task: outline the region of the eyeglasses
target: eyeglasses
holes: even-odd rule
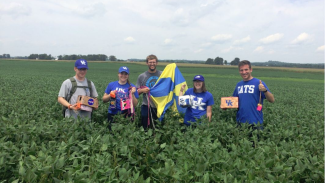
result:
[[[157,62],[148,62],[148,64],[153,65],[157,64]]]

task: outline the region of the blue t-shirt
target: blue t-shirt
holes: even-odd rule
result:
[[[123,85],[120,85],[117,80],[113,82],[109,83],[105,91],[106,94],[110,94],[110,92],[116,90],[116,107],[115,109],[111,109],[109,105],[108,112],[108,113],[113,114],[117,114],[120,110],[121,112],[120,101],[122,99],[127,99],[129,96],[129,91],[130,85],[127,83]],[[134,94],[134,95],[138,100],[139,96],[137,90],[136,91]],[[131,86],[134,87],[136,86],[131,83]]]
[[[195,119],[199,119],[203,116],[206,115],[207,110],[207,106],[210,106],[214,104],[214,100],[212,94],[209,92],[208,91],[200,93],[194,93],[194,89],[193,88],[189,88],[185,93],[184,95],[188,95],[190,96],[193,103],[191,107],[187,107],[184,119],[184,124],[188,125],[188,126],[192,123],[189,123],[189,121],[194,122],[197,120]]]
[[[234,91],[233,94],[234,97],[238,97],[238,104],[239,106],[236,118],[238,122],[244,123],[248,122],[250,124],[257,124],[258,122],[263,123],[263,115],[262,111],[257,111],[257,106],[259,102],[260,94],[259,87],[260,80],[256,78],[254,78],[248,81],[242,81],[238,82]],[[263,104],[263,100],[266,98],[263,91],[262,93],[261,91],[261,104]],[[268,88],[264,82],[262,80],[262,82],[266,89],[270,92]]]

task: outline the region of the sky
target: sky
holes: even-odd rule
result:
[[[32,54],[51,54],[52,56],[78,54],[84,55],[91,54],[104,54],[108,56],[113,55],[118,59],[128,59],[133,58],[144,59],[150,54],[154,54],[160,59],[172,59],[201,60],[205,61],[209,58],[221,57],[229,62],[237,57],[241,60],[248,60],[252,62],[265,62],[270,60],[293,63],[324,63],[324,0],[190,0],[68,0],[0,0],[0,54],[8,53],[12,56],[28,56]]]

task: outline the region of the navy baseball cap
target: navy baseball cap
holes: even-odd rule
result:
[[[129,73],[129,69],[127,68],[129,67],[123,66],[119,68],[119,73],[126,72],[128,75]]]
[[[88,65],[87,60],[83,59],[78,59],[77,61],[76,59],[75,66],[77,69],[81,69],[86,68],[88,71]]]
[[[204,82],[204,77],[201,75],[196,75],[195,77],[194,75],[193,81],[200,81]]]

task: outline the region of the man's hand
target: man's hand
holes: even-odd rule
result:
[[[80,109],[79,107],[78,109],[77,103],[72,105],[69,107],[69,108],[75,111],[81,110]]]
[[[267,91],[267,90],[263,84],[261,80],[260,79],[259,90],[259,91],[263,92]]]
[[[149,91],[150,93],[150,89],[148,88],[143,88],[141,89],[142,93],[146,93],[146,95]]]

